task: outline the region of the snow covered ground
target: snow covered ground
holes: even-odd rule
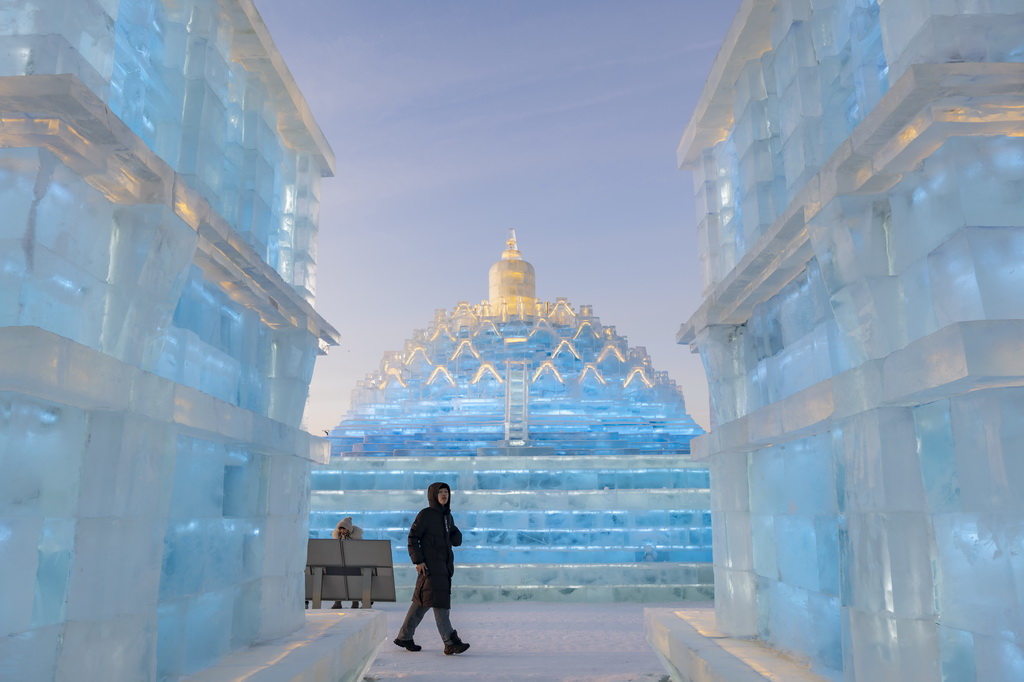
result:
[[[679,603],[649,603],[578,604],[523,602],[453,605],[451,620],[461,639],[471,644],[471,648],[462,655],[446,656],[431,613],[427,614],[416,632],[415,640],[424,649],[413,654],[392,644],[404,617],[409,603],[376,603],[372,608],[388,613],[388,638],[364,680],[370,682],[401,680],[408,682],[427,682],[473,680],[500,682],[666,682],[670,679],[644,636],[643,608],[678,608]]]

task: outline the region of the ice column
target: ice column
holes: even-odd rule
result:
[[[299,429],[314,358],[337,340],[337,333],[313,309],[319,177],[332,174],[334,158],[286,70],[275,66],[275,49],[251,1],[29,0],[7,10],[0,42],[0,199],[6,215],[0,226],[0,605],[0,659],[10,679],[168,680],[207,666],[228,652],[296,629],[303,621],[301,593],[311,462],[326,460],[326,444]]]
[[[1019,679],[1024,675],[1021,545],[1024,505],[1010,490],[1024,478],[1024,463],[1017,448],[1024,382],[1019,340],[1024,328],[1024,288],[1019,263],[1024,241],[1024,97],[1024,11],[1019,2],[946,3],[929,0],[747,0],[742,6],[679,147],[680,164],[693,173],[697,192],[699,256],[706,286],[705,302],[680,331],[679,340],[700,351],[711,383],[714,431],[693,441],[694,456],[711,464],[717,625],[731,635],[755,636],[803,658],[827,678],[851,680]]]

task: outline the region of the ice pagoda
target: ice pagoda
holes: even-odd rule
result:
[[[708,470],[689,461],[689,441],[703,431],[686,412],[682,393],[665,372],[655,371],[644,347],[631,347],[613,326],[602,325],[589,306],[574,307],[563,297],[547,303],[537,299],[534,267],[522,258],[512,231],[500,259],[489,271],[489,299],[477,305],[459,301],[452,311],[438,310],[427,330],[417,330],[401,352],[386,352],[379,369],[355,387],[351,410],[330,434],[331,461],[313,471],[310,533],[325,538],[340,518],[352,515],[368,536],[393,540],[398,588],[410,589],[414,576],[405,548],[408,525],[424,503],[423,490],[435,479],[452,484],[457,521],[464,531],[456,593],[462,600],[539,599],[590,600],[710,598],[712,581]]]

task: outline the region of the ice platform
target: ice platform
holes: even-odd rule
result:
[[[387,620],[384,612],[369,610],[353,611],[307,611],[305,626],[297,632],[228,655],[215,664],[196,673],[182,678],[183,682],[224,682],[242,680],[251,682],[359,682],[373,663],[387,635]]]
[[[716,630],[714,605],[691,605],[677,609],[644,609],[644,621],[646,638],[675,682],[758,682],[782,680],[789,682],[828,682],[828,679],[815,674],[804,665],[766,646],[758,640],[732,638]]]

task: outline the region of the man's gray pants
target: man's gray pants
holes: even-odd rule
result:
[[[420,606],[413,603],[410,607],[397,637],[401,640],[412,640],[416,629],[428,610],[433,609],[436,625],[441,638],[446,645],[451,643],[451,635],[453,631],[449,616],[450,609]]]

